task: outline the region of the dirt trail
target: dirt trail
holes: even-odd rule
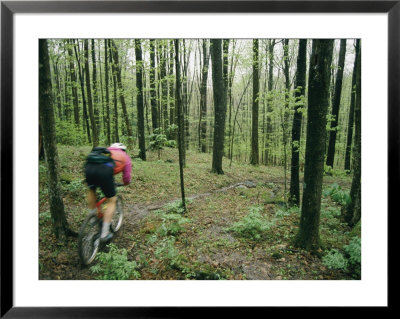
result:
[[[146,206],[139,204],[125,204],[125,222],[131,224],[136,224],[149,213],[152,211],[160,209],[169,204],[171,204],[182,198],[177,198],[168,201],[160,202]],[[228,191],[228,190],[239,187],[252,188],[256,187],[256,185],[253,181],[247,180],[246,181],[237,183],[218,189],[208,192],[187,196],[186,197],[187,200],[194,200],[199,199],[210,196],[216,193]]]
[[[149,212],[160,209],[169,204],[176,202],[177,200],[181,200],[181,198],[174,198],[174,199],[167,201],[158,202],[151,205],[135,204],[129,204],[125,203],[125,222],[132,224],[135,224],[147,215]],[[246,180],[242,182],[238,182],[218,189],[203,193],[186,196],[186,200],[195,200],[210,196],[216,193],[225,192],[231,189],[239,187],[249,188],[253,188],[257,186],[257,183],[262,183],[264,184],[269,183],[283,185],[285,180],[281,179],[270,179],[266,181],[264,180]],[[273,197],[276,195],[276,190],[272,190]],[[325,182],[324,184],[329,184],[329,182]],[[302,182],[302,179],[299,181]]]

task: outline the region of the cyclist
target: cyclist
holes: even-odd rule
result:
[[[102,191],[107,199],[107,206],[104,212],[102,230],[100,240],[101,243],[108,242],[114,236],[110,231],[110,226],[112,218],[116,208],[116,201],[117,199],[114,179],[114,175],[122,172],[123,185],[128,185],[131,180],[131,169],[132,165],[130,157],[126,152],[126,146],[121,143],[115,143],[106,149],[110,152],[110,156],[114,161],[114,163],[110,162],[104,163],[87,163],[85,167],[85,173],[86,181],[89,187],[88,198],[89,209],[94,213],[96,210],[96,187],[100,187]]]

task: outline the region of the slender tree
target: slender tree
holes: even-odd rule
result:
[[[160,113],[162,113],[162,119],[163,117],[162,125],[164,133],[166,135],[169,123],[168,110],[168,102],[170,99],[168,96],[168,85],[169,83],[167,77],[167,67],[166,69],[167,61],[167,46],[164,41],[160,41],[159,51],[160,57],[160,72],[161,92],[160,96],[161,104],[161,109]],[[170,136],[167,137],[170,138]]]
[[[350,104],[348,122],[347,139],[345,157],[345,170],[350,170],[350,163],[353,134],[354,118],[354,113],[356,94],[356,88],[357,66],[357,57],[354,62],[353,72],[352,77],[351,100]],[[358,38],[356,41],[355,50],[355,51],[356,58],[360,47],[360,41]]]
[[[47,40],[39,39],[39,106],[40,122],[43,132],[43,140],[45,155],[47,166],[50,212],[52,217],[54,234],[58,240],[62,241],[66,240],[66,236],[71,234],[66,218],[62,196],[62,192],[58,175],[59,170],[57,145],[56,145],[55,122],[53,105],[50,67]]]
[[[176,79],[175,102],[175,106],[177,110],[178,122],[178,148],[179,156],[180,178],[181,192],[182,204],[183,210],[186,211],[185,197],[183,168],[184,166],[183,158],[184,138],[184,128],[183,126],[184,122],[182,116],[181,86],[180,66],[179,57],[179,39],[174,39],[175,55]]]
[[[74,44],[74,51],[75,55],[78,65],[78,71],[80,82],[82,98],[83,110],[84,123],[86,124],[86,131],[88,136],[88,140],[90,144],[91,142],[91,136],[89,122],[87,111],[87,107],[86,102],[84,84],[84,72],[83,72],[80,64],[79,49],[79,43]]]
[[[43,160],[45,159],[44,156],[44,152],[43,139],[43,135],[41,125],[39,120],[39,160]]]
[[[236,67],[238,60],[238,56],[235,52],[237,41],[238,40],[233,40],[232,43],[232,49],[230,67],[228,81],[228,86],[227,109],[229,106],[228,119],[228,141],[232,140],[231,139],[232,133],[232,126],[233,104],[233,94],[232,89],[234,77],[235,75]],[[230,143],[229,148],[228,158],[232,159],[232,148]]]
[[[351,202],[345,210],[344,219],[349,225],[354,226],[360,220],[361,216],[361,47],[359,42],[358,45],[359,47],[357,52],[356,79],[356,91],[355,104],[354,117],[355,127],[354,138],[353,161],[353,170],[354,170],[351,188],[350,193]],[[357,40],[358,42],[361,40]]]
[[[250,163],[253,165],[259,165],[259,153],[258,130],[259,96],[259,40],[254,38],[253,43],[253,87],[252,110],[252,123],[251,146],[251,150]]]
[[[124,93],[121,76],[121,66],[119,60],[118,48],[117,47],[113,39],[112,41],[111,39],[111,43],[113,50],[112,49],[113,55],[113,64],[115,64],[116,78],[118,86],[120,102],[121,102],[122,109],[124,121],[128,136],[128,143],[129,147],[132,147],[133,141],[133,136],[131,123],[130,123],[126,105]]]
[[[111,77],[113,81],[113,104],[114,108],[113,113],[114,127],[113,134],[114,142],[119,142],[119,126],[118,105],[118,97],[117,82],[117,78],[116,73],[117,75],[116,66],[113,57],[113,50],[111,42],[111,40],[108,40],[108,45],[110,53],[109,55],[112,68],[112,77]]]
[[[213,83],[213,91],[215,115],[214,124],[214,140],[213,147],[212,168],[212,172],[219,174],[224,174],[222,167],[222,161],[224,149],[225,114],[226,112],[226,96],[224,86],[223,74],[222,47],[222,41],[219,39],[213,39],[211,42],[212,75]]]
[[[56,61],[53,62],[53,68],[55,79],[55,89],[54,94],[56,98],[58,114],[59,119],[62,119],[62,114],[61,91],[59,73],[58,69],[59,67],[59,56],[58,58],[57,56]]]
[[[96,61],[95,46],[95,41],[93,38],[91,41],[92,69],[93,94],[93,105],[94,115],[97,131],[99,136],[100,128],[100,118],[99,101],[100,101],[98,89],[99,85],[98,86],[97,73]]]
[[[99,142],[99,137],[97,127],[95,120],[92,99],[92,95],[90,81],[89,59],[88,39],[84,39],[84,47],[85,69],[85,76],[87,99],[88,103],[89,117],[91,125],[92,130],[93,142],[93,147],[94,147],[98,146]]]
[[[165,64],[169,60],[168,66],[168,78],[169,80],[165,82],[165,89],[169,88],[168,89],[168,93],[166,91],[166,97],[168,95],[168,101],[166,105],[167,109],[169,109],[169,125],[177,124],[177,110],[175,107],[174,86],[176,81],[173,76],[174,64],[174,44],[173,39],[166,44],[165,49]],[[176,132],[172,131],[171,130],[170,139],[176,139],[177,137]],[[166,117],[167,115],[166,122],[168,128],[168,112],[167,110]],[[169,59],[168,58],[168,52],[169,54]],[[169,49],[167,48],[169,44]],[[168,83],[168,88],[167,86]]]
[[[71,122],[71,105],[70,96],[72,84],[70,77],[70,74],[67,66],[67,61],[65,61],[66,63],[63,65],[64,69],[64,73],[65,75],[63,83],[64,93],[64,113],[63,115],[66,121],[69,123]],[[63,41],[63,47],[65,53],[66,47],[66,43],[67,42]]]
[[[289,200],[290,204],[299,206],[300,202],[299,171],[299,158],[300,142],[302,119],[302,108],[304,105],[304,100],[306,81],[306,67],[307,45],[307,39],[300,39],[298,52],[296,78],[295,104],[292,128],[292,146],[291,169],[290,195]]]
[[[283,57],[284,62],[284,66],[285,88],[285,105],[283,110],[281,110],[281,121],[282,135],[284,158],[284,196],[286,199],[287,181],[287,147],[289,135],[288,132],[289,106],[290,92],[290,79],[289,68],[290,70],[289,61],[289,39],[284,39],[283,43],[284,59]]]
[[[330,132],[326,163],[327,166],[333,167],[334,165],[335,149],[337,130],[339,119],[339,112],[341,99],[342,83],[344,68],[345,59],[346,51],[346,39],[341,39],[340,44],[339,58],[338,65],[338,69],[336,75],[335,87],[333,99],[332,104],[332,119],[330,127]]]
[[[206,144],[207,122],[207,86],[208,74],[210,54],[209,53],[209,40],[203,39],[202,43],[203,63],[201,73],[200,96],[200,151],[204,153],[206,150]]]
[[[266,103],[267,103],[266,126],[265,150],[264,159],[266,165],[270,163],[269,158],[271,153],[270,150],[271,146],[272,124],[271,116],[272,110],[272,99],[270,95],[268,95]],[[269,41],[267,48],[267,53],[266,55],[268,59],[268,94],[271,94],[273,87],[273,79],[274,57],[274,48],[276,40],[274,39]]]
[[[324,40],[313,40],[312,51],[310,62],[308,89],[307,132],[305,161],[304,184],[304,188],[299,231],[295,241],[295,245],[312,251],[317,250],[320,246],[319,228],[321,199],[325,149],[326,129],[326,118],[329,101],[330,70],[331,66],[333,46],[334,40],[322,39]]]
[[[69,65],[69,69],[71,81],[72,91],[73,106],[74,114],[74,121],[77,128],[80,124],[79,111],[78,96],[76,83],[77,83],[76,75],[75,71],[75,67],[73,59],[72,44],[73,46],[72,41],[68,40],[67,44],[67,48]]]
[[[106,94],[105,98],[106,104],[106,114],[105,118],[106,126],[106,130],[107,142],[109,146],[111,143],[111,135],[110,114],[110,108],[109,87],[109,72],[108,74],[109,69],[108,62],[108,41],[106,38],[104,41],[105,48],[104,46],[104,54],[105,68],[104,66],[105,74],[105,90]]]
[[[139,39],[135,39],[135,45],[136,67],[136,77],[137,99],[137,106],[138,126],[138,130],[139,150],[140,148],[139,156],[142,160],[146,160],[145,134],[144,125],[144,116],[143,93],[143,64],[141,42]]]
[[[155,62],[155,40],[151,38],[150,43],[150,97],[151,111],[152,125],[153,131],[158,128],[158,114],[156,96],[156,86],[155,73],[156,69]]]

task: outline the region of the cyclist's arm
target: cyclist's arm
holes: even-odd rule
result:
[[[125,166],[123,170],[123,181],[124,185],[128,185],[130,183],[131,179],[131,173],[132,165],[130,157],[126,153],[126,161]]]

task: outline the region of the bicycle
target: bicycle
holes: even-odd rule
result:
[[[104,197],[96,202],[97,211],[93,213],[89,213],[82,225],[78,237],[78,252],[82,264],[89,265],[95,258],[100,246],[100,237],[102,229],[103,217],[103,205],[107,198]],[[111,221],[110,230],[111,232],[116,233],[121,228],[123,221],[123,202],[121,197],[117,194],[116,209]],[[123,184],[116,184],[116,186],[123,186]]]

